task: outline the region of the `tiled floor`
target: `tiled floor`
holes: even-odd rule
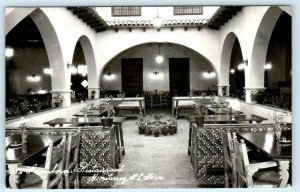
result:
[[[122,157],[122,162],[120,166],[124,166],[123,171],[118,173],[117,178],[126,178],[127,182],[116,181],[113,188],[196,188],[197,186],[193,177],[192,169],[190,161],[190,157],[187,153],[188,143],[188,121],[184,119],[178,119],[178,130],[177,134],[173,135],[155,137],[151,136],[139,135],[136,123],[137,119],[130,119],[123,122],[124,141],[125,143],[126,155]],[[139,181],[136,178],[141,175],[150,176]],[[151,175],[159,178],[154,179]]]

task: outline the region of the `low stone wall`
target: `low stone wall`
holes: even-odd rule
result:
[[[44,125],[43,123],[50,120],[61,117],[69,118],[73,117],[74,114],[79,113],[82,108],[86,106],[86,104],[91,101],[86,102],[74,104],[72,106],[66,107],[56,108],[44,111],[34,114],[30,114],[26,116],[6,121],[5,124],[6,127],[18,127],[23,121],[28,122],[31,126],[40,127],[47,127],[50,125]],[[98,105],[100,100],[96,100],[95,104]]]
[[[268,119],[269,120],[263,122],[273,123],[274,121],[274,111],[276,111],[276,115],[290,114],[290,116],[287,120],[286,118],[287,123],[291,123],[292,121],[291,114],[293,113],[290,111],[285,110],[269,106],[258,104],[247,103],[238,99],[232,98],[228,98],[227,96],[226,101],[227,101],[231,104],[228,104],[234,109],[241,111],[246,114],[252,114],[260,116]]]

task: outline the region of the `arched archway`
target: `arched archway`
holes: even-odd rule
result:
[[[143,58],[143,73],[144,71],[143,89],[146,91],[153,91],[156,89],[159,91],[169,91],[169,77],[170,73],[169,68],[169,59],[174,58],[190,58],[189,80],[190,84],[188,89],[199,90],[204,91],[208,89],[216,89],[215,85],[219,82],[219,75],[213,64],[206,58],[201,54],[192,49],[182,45],[168,42],[161,43],[155,42],[149,42],[137,45],[136,45],[117,54],[108,62],[104,66],[99,74],[100,84],[106,89],[113,89],[120,90],[122,89],[121,80],[121,58]],[[158,65],[155,61],[155,57],[158,53],[158,44],[162,45],[161,46],[160,52],[164,57],[164,62]],[[210,71],[215,72],[215,77],[211,78],[211,79],[203,77],[203,73]],[[161,79],[151,79],[151,75],[154,71],[158,71],[162,75]],[[114,80],[109,80],[105,78],[108,73],[113,75]]]
[[[89,98],[91,98],[92,93],[90,92],[94,91],[98,93],[97,94],[95,93],[96,98],[97,98],[99,94],[98,91],[99,91],[97,69],[94,51],[93,47],[90,40],[87,36],[83,35],[78,39],[78,43],[79,41],[81,45],[83,50],[86,63],[87,67],[88,80]]]
[[[78,67],[77,65],[83,65],[87,71],[87,78],[85,77],[81,77],[80,79],[80,74],[78,75],[71,76],[71,81],[75,79],[83,81],[84,79],[88,80],[88,90],[88,98],[92,98],[90,96],[92,91],[99,91],[99,88],[97,78],[98,80],[97,70],[94,52],[91,41],[90,40],[86,35],[82,35],[82,37],[81,35],[75,44],[74,43],[73,59],[72,64],[77,66]],[[81,82],[79,82],[79,90],[83,91],[84,88],[81,86]],[[72,84],[71,87],[73,86],[73,89],[75,85]],[[75,76],[79,76],[77,77],[73,77]],[[97,95],[99,94],[95,94],[93,95]]]
[[[42,37],[43,43],[44,43],[48,58],[50,67],[52,70],[51,82],[52,88],[52,93],[54,93],[54,98],[58,92],[59,93],[63,94],[65,99],[64,98],[63,106],[70,106],[69,87],[68,81],[69,77],[66,73],[66,67],[64,66],[62,50],[59,42],[57,34],[50,20],[44,12],[40,8],[32,9],[15,8],[9,12],[6,16],[6,22],[10,24],[6,26],[6,34],[23,19],[28,16],[32,19],[39,31]]]
[[[242,52],[241,48],[239,44],[239,40],[235,33],[231,32],[229,33],[228,33],[224,41],[222,48],[221,56],[220,73],[220,87],[226,87],[226,95],[229,96],[229,87],[231,86],[230,81],[230,70],[233,51],[235,43],[238,43],[240,51]],[[219,95],[221,94],[220,92]]]
[[[256,92],[259,90],[265,89],[264,84],[264,78],[265,72],[264,67],[266,63],[267,52],[272,33],[277,22],[283,10],[275,6],[271,6],[265,13],[260,23],[256,33],[250,58],[249,59],[248,68],[246,71],[245,87],[246,91],[246,102],[252,102],[251,94]]]
[[[264,66],[266,61],[266,57],[270,39],[274,28],[277,21],[283,10],[279,8],[274,6],[271,6],[266,12],[263,17],[258,28],[255,38],[252,50],[251,58],[249,60],[249,73],[250,73],[246,79],[246,87],[251,88],[264,88]]]

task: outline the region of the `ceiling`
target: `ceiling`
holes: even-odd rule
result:
[[[152,23],[147,21],[141,21],[138,23],[108,23],[101,18],[97,12],[95,8],[89,7],[67,7],[67,9],[73,13],[79,19],[93,29],[98,33],[104,31],[108,29],[114,29],[117,31],[122,28],[128,29],[130,31],[135,28],[142,28],[145,30],[148,28],[153,28]],[[31,18],[27,16],[15,27],[6,35],[6,46],[17,47],[22,47],[39,48],[44,47],[42,37],[37,27]],[[214,30],[218,30],[222,26],[226,24],[237,12],[241,10],[242,6],[223,6],[225,7],[220,7],[210,19],[206,21],[200,20],[187,20],[179,22],[172,22],[164,21],[162,28],[170,28],[170,30],[180,27],[186,30],[189,28],[198,28],[199,31],[202,27],[207,27]]]

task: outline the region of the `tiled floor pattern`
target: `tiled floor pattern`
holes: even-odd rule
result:
[[[184,119],[178,119],[178,130],[177,134],[173,135],[155,137],[151,136],[139,135],[136,123],[137,119],[130,119],[123,122],[124,141],[125,143],[126,155],[122,157],[122,161],[120,167],[124,166],[123,171],[118,173],[117,178],[126,178],[127,182],[117,181],[115,182],[113,188],[196,188],[197,186],[193,176],[190,158],[187,153],[188,143],[188,121]],[[150,176],[138,181],[136,178],[141,175],[146,176]],[[150,175],[160,177],[159,180],[153,180],[155,179]]]

